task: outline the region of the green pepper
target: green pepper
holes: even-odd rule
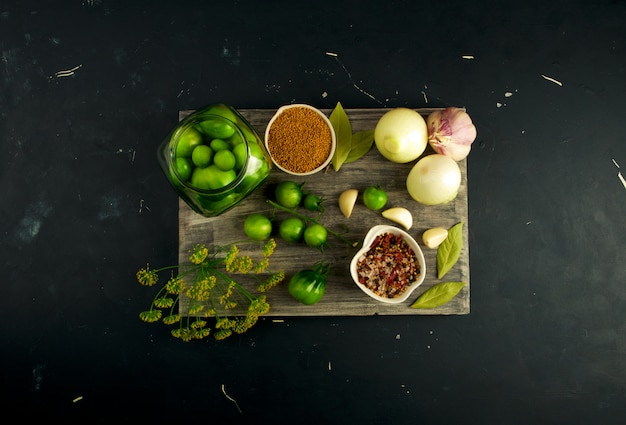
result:
[[[298,271],[290,280],[288,287],[289,293],[297,300],[306,305],[311,305],[317,303],[324,295],[326,283],[326,278],[330,269],[330,265],[319,262],[311,269],[306,269]]]

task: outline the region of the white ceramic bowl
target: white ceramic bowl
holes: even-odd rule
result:
[[[297,176],[302,176],[311,175],[316,173],[327,167],[331,160],[336,148],[336,135],[333,127],[328,117],[323,112],[318,109],[306,104],[291,104],[280,107],[270,120],[266,128],[265,135],[265,145],[272,159],[272,161],[276,167],[289,174]],[[308,109],[316,113],[324,122],[329,127],[331,138],[331,146],[330,153],[323,163],[316,168],[310,171],[301,173],[292,171],[286,168],[276,161],[268,143],[270,130],[273,124],[282,113],[291,108],[303,108]],[[294,144],[298,143],[298,139],[294,137],[293,142]]]
[[[398,304],[406,301],[413,291],[423,283],[426,272],[426,267],[423,252],[413,237],[403,230],[397,227],[389,225],[378,225],[371,228],[366,235],[363,241],[363,245],[353,258],[350,264],[350,273],[356,285],[365,293],[374,299],[384,303],[393,304]],[[417,260],[420,266],[420,273],[416,281],[411,282],[407,289],[400,296],[393,298],[387,298],[376,294],[364,285],[359,282],[357,268],[357,264],[360,257],[370,249],[370,246],[376,237],[385,233],[391,233],[395,235],[401,235],[414,252]]]

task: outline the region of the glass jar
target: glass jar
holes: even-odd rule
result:
[[[270,174],[272,163],[264,144],[254,129],[242,115],[233,107],[223,104],[213,104],[194,112],[182,119],[176,127],[171,131],[158,148],[158,157],[159,163],[169,182],[180,197],[196,212],[207,217],[217,216],[233,207],[255,190]]]

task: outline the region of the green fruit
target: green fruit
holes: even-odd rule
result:
[[[293,298],[306,305],[311,305],[320,301],[325,292],[326,280],[330,267],[324,263],[319,263],[311,269],[306,269],[298,271],[290,280],[288,286],[288,291]]]
[[[229,143],[221,139],[213,139],[210,143],[209,145],[213,151],[218,152],[216,151],[226,150],[230,150],[231,147]]]
[[[254,240],[261,241],[267,239],[271,235],[272,229],[272,223],[270,219],[265,215],[258,213],[253,213],[247,217],[244,223],[244,232],[249,238]]]
[[[291,181],[283,181],[277,185],[275,189],[275,193],[276,201],[282,206],[288,208],[294,208],[298,207],[302,199],[303,194],[301,189],[302,185]]]
[[[247,157],[247,153],[248,153],[246,144],[245,143],[241,143],[233,147],[232,152],[234,155],[236,160],[236,164],[235,167],[239,170],[240,170],[244,167]]]
[[[281,222],[279,229],[280,236],[286,241],[292,243],[296,243],[301,241],[304,233],[305,227],[304,221],[297,217],[289,217]]]
[[[372,210],[377,211],[381,209],[386,205],[387,201],[387,195],[385,191],[379,186],[371,186],[367,187],[363,193],[363,199],[364,205],[368,208]]]
[[[236,159],[234,154],[229,150],[220,150],[215,153],[213,160],[214,164],[223,171],[227,171],[231,170],[235,167],[236,163]]]
[[[199,189],[206,190],[212,190],[221,189],[236,179],[236,174],[234,170],[227,171],[223,171],[213,164],[205,168],[195,168],[192,173],[191,180],[192,185]]]
[[[305,242],[308,246],[321,249],[326,243],[327,239],[327,229],[323,225],[315,223],[307,227],[304,231],[303,237]]]
[[[234,126],[224,120],[220,119],[214,119],[210,118],[203,121],[198,124],[198,127],[202,133],[206,135],[212,139],[227,139],[231,137],[236,131]]]
[[[205,145],[200,145],[195,147],[192,153],[191,157],[193,164],[197,167],[202,167],[200,168],[208,167],[211,163],[213,156],[213,151],[209,146]]]
[[[180,178],[184,181],[189,181],[192,173],[192,165],[190,160],[186,158],[180,157],[175,159],[176,170]]]
[[[191,157],[193,151],[195,147],[203,143],[203,139],[201,134],[197,130],[192,127],[190,127],[183,132],[176,143],[175,154],[176,157]]]
[[[307,194],[304,199],[303,204],[304,208],[311,211],[317,211],[322,212],[324,211],[323,200],[320,196],[313,194]]]

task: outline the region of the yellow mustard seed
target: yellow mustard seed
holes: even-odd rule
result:
[[[314,111],[304,107],[293,107],[284,110],[273,122],[268,135],[268,148],[275,162],[284,169],[297,173],[304,173],[312,171],[322,165],[330,155],[332,143],[331,130],[325,121]]]

